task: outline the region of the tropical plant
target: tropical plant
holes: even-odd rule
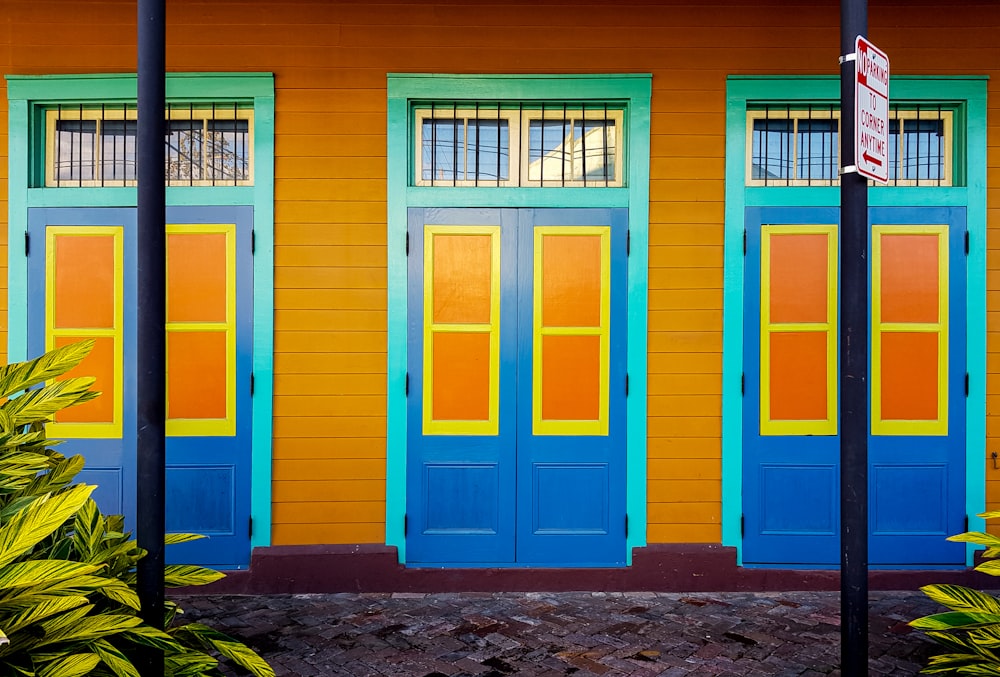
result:
[[[0,662],[0,677],[75,677],[79,675],[139,677],[132,659],[146,646],[163,652],[165,676],[220,676],[219,659],[231,661],[259,677],[275,675],[267,663],[245,645],[201,623],[175,624],[180,607],[167,600],[164,631],[141,621],[134,568],[144,553],[125,530],[122,515],[104,516],[90,497],[94,487],[73,482],[84,463],[82,456],[66,457],[51,448],[58,443],[47,439],[44,426],[60,409],[94,399],[93,378],[57,378],[78,365],[92,348],[93,341],[60,347],[34,360],[0,366]],[[169,565],[164,569],[167,587],[207,584],[224,576],[220,573],[197,566]],[[201,538],[191,534],[169,534],[167,544]]]
[[[946,648],[949,652],[931,657],[922,673],[992,676],[1000,676],[1000,598],[974,589],[957,585],[937,584],[924,586],[920,589],[933,600],[947,607],[949,611],[926,616],[910,622],[912,627],[922,630],[931,638]],[[984,532],[968,532],[948,537],[950,541],[978,544],[986,548],[980,555],[984,561],[976,566],[975,570],[994,576],[1000,576],[1000,537]],[[987,519],[1000,517],[1000,512],[987,512],[978,516]]]

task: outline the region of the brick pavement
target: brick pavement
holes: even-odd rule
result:
[[[822,592],[680,594],[678,593],[382,593],[252,596],[209,595],[177,597],[187,620],[202,620],[248,643],[270,662],[279,677],[337,675],[419,677],[593,676],[678,677],[685,675],[716,677],[803,676],[839,675],[839,593]],[[935,650],[934,645],[906,625],[906,621],[941,609],[917,592],[872,592],[870,599],[870,676],[914,675]]]

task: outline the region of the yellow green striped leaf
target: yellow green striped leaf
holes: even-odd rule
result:
[[[23,587],[54,583],[80,576],[84,576],[99,570],[102,566],[65,560],[31,560],[8,565],[0,569],[0,589]]]
[[[910,621],[909,625],[915,628],[923,630],[941,630],[974,628],[979,626],[1000,623],[1000,614],[960,611],[953,611],[926,616]]]
[[[100,658],[91,652],[81,654],[74,654],[46,663],[37,673],[38,677],[80,677],[88,674],[100,663]]]
[[[217,571],[198,566],[190,565],[169,565],[164,568],[164,580],[166,586],[174,587],[204,585],[224,578],[225,574]]]
[[[76,485],[65,491],[54,495],[47,494],[39,497],[11,517],[9,521],[0,528],[0,566],[5,566],[48,536],[60,526],[81,507],[95,487],[81,484]]]
[[[1000,615],[1000,600],[990,595],[967,587],[947,584],[926,585],[919,589],[936,602],[955,611],[980,611]]]

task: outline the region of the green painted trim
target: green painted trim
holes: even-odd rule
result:
[[[969,199],[969,192],[966,186],[936,188],[922,187],[873,187],[868,194],[870,207],[893,206],[903,204],[910,206],[965,206]],[[840,200],[839,187],[818,187],[814,188],[792,187],[746,187],[744,194],[746,207],[779,205],[791,207],[839,206]]]
[[[255,186],[167,187],[167,205],[252,205],[254,210],[255,253],[253,263],[253,367],[255,391],[252,403],[251,495],[250,511],[254,526],[250,547],[267,546],[271,544],[274,315],[274,85],[271,73],[167,73],[166,85],[167,100],[206,101],[233,99],[254,103],[254,138]],[[133,102],[136,97],[136,74],[88,74],[78,75],[6,76],[9,102],[10,181],[8,242],[20,242],[26,229],[28,208],[65,206],[82,207],[110,206],[135,207],[136,188],[29,188],[29,149],[35,131],[28,116],[34,106],[58,102]],[[27,278],[25,257],[20,247],[9,247],[9,317],[8,350],[11,359],[24,359],[26,351],[27,319]]]
[[[254,389],[253,404],[251,466],[251,519],[261,527],[251,532],[251,548],[269,546],[271,542],[272,520],[273,365],[274,361],[274,172],[275,102],[272,79],[270,90],[254,96],[254,226],[255,240],[253,289],[254,293],[253,358]],[[230,187],[230,191],[235,195],[240,187]],[[182,189],[192,193],[198,189]],[[220,200],[226,196],[220,193]]]
[[[386,503],[386,544],[397,548],[399,563],[406,562],[406,550],[404,523],[406,509],[407,421],[405,386],[408,350],[407,339],[407,259],[406,250],[408,153],[387,152],[387,336],[387,378]],[[407,98],[392,96],[392,82],[390,78],[387,108],[387,149],[407,148],[409,119]]]
[[[136,101],[136,76],[133,72],[112,74],[67,74],[30,76],[16,75],[6,75],[9,100],[21,99],[43,104],[50,102],[94,102]],[[269,73],[166,73],[166,96],[168,100],[175,99],[187,101],[202,99],[208,101],[234,98],[247,100],[258,97],[273,96],[273,75]]]
[[[969,516],[969,530],[985,531],[985,521],[975,515],[985,512],[986,404],[987,344],[987,267],[986,263],[987,235],[987,81],[980,80],[967,83],[965,132],[966,136],[966,180],[969,199],[967,205],[967,221],[970,237],[970,250],[967,262],[967,368],[970,375],[966,425],[967,442],[966,469],[967,474],[966,509]],[[967,548],[967,566],[972,566],[975,548],[970,544]]]
[[[630,390],[627,406],[627,509],[630,523],[627,560],[631,564],[632,548],[646,545],[647,512],[646,487],[647,313],[648,276],[649,128],[651,75],[642,74],[580,75],[510,75],[388,74],[387,149],[409,149],[410,103],[426,100],[580,100],[619,101],[627,104],[628,154],[627,187],[591,190],[578,188],[466,188],[408,187],[411,152],[387,152],[388,318],[386,544],[397,547],[400,562],[406,562],[403,522],[406,502],[406,402],[404,388],[407,359],[406,315],[407,307],[405,241],[408,207],[628,207],[632,247],[628,265],[628,367]]]
[[[647,546],[648,510],[647,482],[648,306],[648,273],[651,94],[651,80],[647,75],[642,90],[631,97],[628,110],[629,150],[628,162],[630,254],[628,260],[628,285],[627,372],[629,380],[629,390],[626,406],[627,513],[629,521],[627,540],[627,564],[631,565],[634,548]]]
[[[132,187],[82,188],[66,188],[48,187],[46,188],[28,188],[26,197],[28,208],[41,207],[136,207],[136,189]],[[206,190],[210,191],[212,205],[235,206],[253,204],[256,194],[260,190],[255,186],[221,186],[217,187],[166,187],[166,201],[168,206],[196,206],[206,204]],[[255,143],[258,135],[255,128]]]
[[[580,208],[591,207],[604,208],[627,207],[630,203],[630,188],[603,188],[596,190],[581,188],[496,187],[488,188],[462,187],[409,187],[405,190],[407,205],[411,207],[531,207],[535,208],[575,206]]]
[[[7,348],[9,361],[22,361],[27,359],[27,261],[23,247],[17,244],[23,242],[28,226],[27,192],[29,183],[28,171],[30,137],[26,132],[29,127],[29,106],[26,100],[10,100],[8,118],[8,178],[8,319]]]
[[[726,189],[724,279],[722,474],[722,544],[737,547],[738,564],[742,564],[740,521],[742,510],[742,401],[741,397],[744,263],[742,247],[744,212],[746,206],[839,206],[840,199],[838,187],[745,187],[746,102],[826,101],[839,103],[839,76],[736,76],[727,78],[726,140]],[[966,167],[965,186],[942,188],[874,188],[869,191],[869,206],[965,206],[972,245],[968,261],[967,288],[968,309],[967,342],[967,363],[971,379],[967,405],[966,492],[970,529],[982,530],[984,521],[973,516],[985,509],[985,476],[986,412],[985,379],[976,376],[986,374],[986,98],[987,76],[893,76],[889,93],[894,100],[957,102],[956,147],[962,138],[966,139],[964,160],[956,148],[956,178],[964,177],[958,170]],[[967,564],[972,565],[973,546],[967,549]]]
[[[742,357],[744,312],[743,299],[744,260],[742,247],[745,198],[745,178],[746,96],[739,96],[733,93],[733,83],[729,82],[727,90],[726,119],[726,155],[724,256],[723,343],[722,386],[722,475],[721,488],[722,498],[721,533],[722,545],[735,547],[737,551],[737,563],[742,566],[742,378]]]

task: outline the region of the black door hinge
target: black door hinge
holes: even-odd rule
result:
[[[630,234],[630,230],[627,230],[626,239],[626,255],[629,256],[630,254],[630,245],[631,239]]]
[[[404,538],[407,536],[408,532],[408,515],[404,514],[403,525],[404,534]]]
[[[409,377],[408,373],[406,373],[405,378],[404,395],[408,397],[409,391]]]
[[[745,374],[741,374],[741,396],[746,394],[745,393]]]
[[[250,394],[251,398],[254,394],[255,390],[255,378],[253,373],[251,371],[250,378]]]
[[[30,235],[28,231],[25,231],[24,236],[24,251],[26,257],[30,254]]]
[[[627,373],[626,372],[625,379],[625,396],[628,397],[629,393],[629,377]]]
[[[743,254],[746,255],[747,253],[747,233],[746,229],[744,229],[743,234]]]
[[[248,538],[252,537],[252,532],[253,534],[252,527],[252,517],[248,517]]]
[[[969,395],[970,382],[969,377],[969,373],[966,371],[964,379],[964,388],[965,396],[968,397]]]
[[[409,232],[406,232],[405,239],[405,253],[408,257],[409,254],[410,248],[410,237]]]
[[[741,514],[740,523],[741,538],[745,538],[745,515]]]
[[[970,251],[970,234],[968,230],[964,234],[964,251],[967,256]]]
[[[255,252],[256,245],[255,240],[255,230],[251,229],[250,237],[251,241],[251,254],[254,254]]]
[[[624,525],[625,537],[628,538],[629,530],[629,523],[628,516],[626,513],[624,520]]]

